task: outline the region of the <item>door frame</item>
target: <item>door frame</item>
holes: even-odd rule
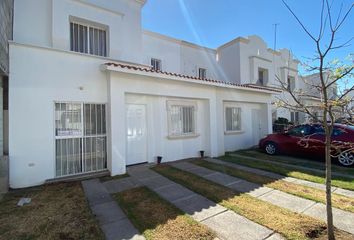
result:
[[[147,106],[147,104],[141,103],[132,103],[126,102],[125,105],[125,120],[126,122],[128,116],[127,114],[129,105],[140,106],[144,106],[145,112],[145,120],[146,138],[146,144],[145,142],[146,150],[145,154],[146,160],[147,161],[137,163],[129,164],[128,163],[128,147],[129,149],[128,139],[127,128],[128,126],[127,121],[125,125],[125,131],[126,147],[126,151],[125,166],[131,166],[146,163],[150,162],[148,160],[148,138],[149,134],[148,125]]]

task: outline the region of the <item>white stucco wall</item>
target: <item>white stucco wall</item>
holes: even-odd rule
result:
[[[97,58],[69,52],[63,52],[11,44],[10,49],[9,107],[9,130],[10,182],[10,187],[17,188],[41,184],[45,180],[55,177],[54,142],[54,101],[70,101],[107,103],[107,94],[106,75],[97,68],[105,60]],[[83,90],[78,89],[83,86]]]
[[[182,73],[187,75],[194,76],[198,76],[199,74],[198,69],[201,68],[207,69],[206,77],[210,79],[222,79],[219,73],[219,66],[216,60],[216,51],[211,49],[203,48],[195,46],[195,45],[183,42],[181,46],[181,67]]]
[[[147,65],[151,65],[151,58],[160,59],[162,63],[162,71],[172,72],[179,73],[181,72],[181,49],[180,42],[176,40],[154,33],[148,31],[144,31],[142,36],[143,42],[142,47],[143,45],[143,64]]]
[[[263,123],[263,129],[260,137],[271,132],[271,127],[269,118],[271,113],[270,104],[270,94],[256,93],[249,91],[221,88],[205,85],[156,78],[152,76],[134,75],[126,73],[115,72],[112,70],[109,77],[109,91],[111,92],[109,102],[111,114],[111,146],[112,168],[113,174],[125,173],[126,145],[125,129],[126,123],[125,116],[120,109],[124,109],[127,101],[131,103],[147,104],[148,110],[152,111],[149,116],[150,122],[155,122],[150,127],[150,134],[155,137],[155,140],[150,139],[151,143],[149,147],[149,161],[153,161],[157,155],[162,155],[165,161],[170,161],[189,157],[198,156],[200,150],[205,150],[207,155],[214,156],[224,155],[225,150],[229,151],[253,146],[255,142],[251,140],[253,132],[249,132],[250,127],[247,122],[251,121],[249,112],[253,109],[261,109],[260,119]],[[169,99],[177,99],[194,100],[198,102],[198,117],[197,124],[200,136],[194,138],[173,140],[167,138],[167,118],[166,101]],[[225,136],[224,131],[224,101],[231,102],[236,102],[240,105],[245,116],[241,117],[245,120],[244,131],[235,135]],[[119,125],[113,125],[114,122],[119,122]],[[155,116],[156,120],[153,120],[151,116]],[[209,114],[210,118],[206,118]]]
[[[222,75],[220,69],[220,65],[216,59],[216,50],[202,47],[183,41],[145,30],[143,33],[143,64],[150,65],[151,58],[155,58],[162,61],[162,71],[173,72],[193,76],[198,76],[198,69],[201,68],[207,69],[207,78],[216,79],[220,80],[225,79]]]
[[[91,22],[107,26],[108,30],[108,40],[109,57],[126,61],[141,63],[142,36],[141,31],[141,5],[136,1],[129,0],[117,1],[77,0],[63,0],[59,1],[51,0],[35,0],[29,1],[15,0],[14,31],[14,42],[25,43],[41,46],[51,47],[63,50],[70,50],[70,17],[78,18],[84,23],[89,23]]]
[[[11,63],[9,87],[9,127],[10,181],[10,186],[14,188],[30,186],[41,184],[47,179],[55,178],[54,101],[66,101],[101,103],[107,103],[108,127],[108,168],[113,175],[125,173],[126,149],[126,123],[125,106],[126,102],[145,102],[150,106],[149,117],[154,116],[158,118],[150,128],[151,145],[148,161],[153,161],[157,154],[163,154],[165,162],[188,157],[198,156],[200,150],[205,150],[207,155],[216,156],[224,154],[225,149],[232,150],[246,147],[243,137],[248,136],[250,132],[246,131],[235,138],[224,137],[223,101],[230,101],[254,103],[256,108],[262,104],[270,103],[270,94],[243,90],[221,88],[207,85],[162,79],[160,75],[149,77],[140,75],[114,72],[107,72],[100,70],[100,65],[108,61],[106,59],[70,52],[35,47],[11,43],[10,48],[10,57]],[[195,99],[198,104],[198,114],[197,125],[200,136],[189,139],[170,140],[166,138],[166,100],[175,98]],[[269,109],[265,108],[262,118],[266,123],[268,117],[267,113]],[[245,112],[252,105],[242,104]]]
[[[224,79],[229,82],[241,83],[240,68],[240,49],[237,44],[228,44],[217,49],[217,54],[218,64],[220,64],[221,72],[221,79]]]

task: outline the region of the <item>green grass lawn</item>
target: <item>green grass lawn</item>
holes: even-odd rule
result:
[[[99,227],[94,217],[91,213],[80,182],[74,182],[70,183],[64,183],[47,185],[31,188],[11,191],[4,196],[0,203],[0,239],[5,240],[50,240],[58,239],[77,240],[81,239],[94,240],[104,240],[104,236]],[[16,205],[21,197],[30,197],[32,200],[30,204],[19,207]]]
[[[153,168],[158,173],[172,180],[197,193],[202,195],[219,204],[251,220],[269,228],[281,234],[288,239],[304,240],[307,239],[326,239],[326,224],[323,222],[314,218],[301,214],[295,213],[288,210],[263,201],[246,194],[242,194],[228,188],[192,174],[167,165],[160,165]],[[345,232],[338,230],[336,230],[337,239],[352,239],[353,236]]]
[[[218,158],[218,159],[246,166],[276,173],[286,176],[292,177],[309,181],[324,184],[325,182],[325,174],[315,171],[300,169],[295,166],[291,166],[277,165],[270,162],[267,162],[263,160],[252,160],[245,158],[227,155]],[[354,179],[340,176],[332,176],[332,186],[334,186],[354,191]]]
[[[168,240],[179,239],[184,239],[199,240],[197,239],[211,240],[215,238],[215,234],[204,225],[201,224],[182,212],[170,203],[161,198],[155,193],[145,187],[140,187],[121,192],[113,195],[113,196],[118,202],[121,207],[139,231],[143,233],[147,240],[157,239],[156,240],[164,239]]]
[[[271,188],[275,189],[297,196],[318,202],[326,204],[326,198],[325,191],[281,180],[273,179],[265,176],[257,175],[253,173],[223,165],[209,162],[201,160],[190,161],[192,163],[202,167],[208,168],[212,170],[220,172],[255,183]],[[349,211],[354,213],[354,198],[352,198],[332,193],[332,203],[334,207],[344,210]]]
[[[297,166],[312,168],[319,170],[325,170],[325,165],[324,161],[316,161],[312,159],[305,159],[280,155],[275,155],[271,156],[265,153],[258,149],[256,150],[242,150],[234,152],[234,153],[250,157],[254,157],[259,159],[262,160],[269,161],[273,161],[281,163],[289,164]],[[343,167],[335,164],[332,164],[332,173],[334,174],[339,173],[343,174],[347,174],[354,177],[354,168]]]

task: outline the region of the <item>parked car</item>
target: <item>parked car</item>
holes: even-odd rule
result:
[[[318,124],[309,125],[309,124],[295,126],[284,133],[271,134],[260,140],[259,145],[260,149],[264,150],[267,154],[272,155],[280,153],[284,154],[305,156],[308,157],[314,157],[324,159],[325,153],[325,136],[323,127]],[[337,159],[340,164],[344,166],[354,166],[354,126],[352,126],[341,124],[334,124],[331,142],[331,154],[334,159]]]

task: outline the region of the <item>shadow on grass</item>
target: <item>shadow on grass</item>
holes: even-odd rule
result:
[[[144,233],[147,239],[203,239],[210,240],[215,238],[215,235],[209,229],[193,220],[191,217],[187,216],[180,210],[175,207],[170,203],[161,198],[156,194],[147,188],[145,187],[139,187],[115,194],[114,197],[130,219],[140,232]]]
[[[221,157],[218,157],[218,159],[238,164],[249,167],[263,170],[268,171],[279,174],[285,176],[292,177],[318,183],[325,184],[325,173],[323,172],[313,171],[309,169],[304,169],[293,166],[273,164],[272,162],[268,162],[264,160],[252,159],[245,158],[237,156],[226,155]],[[354,191],[354,179],[342,176],[334,175],[332,177],[332,186],[334,186],[345,189]]]
[[[325,235],[326,225],[322,221],[300,214],[295,213],[283,208],[271,204],[245,194],[243,192],[250,192],[259,188],[259,184],[249,184],[242,189],[242,191],[237,191],[208,180],[204,178],[188,172],[189,170],[183,171],[174,167],[165,164],[152,168],[157,172],[171,180],[207,198],[216,203],[218,203],[251,220],[269,228],[281,234],[289,239],[308,239],[321,238]],[[195,206],[194,212],[200,212],[207,208],[214,207],[214,203],[210,206],[205,206],[201,207]],[[342,234],[342,237],[345,236],[350,240],[353,236],[342,231],[336,230],[338,234]]]
[[[302,167],[311,168],[324,171],[326,169],[324,159],[319,159],[312,157],[303,156],[299,156],[275,155],[269,155],[260,149],[243,149],[245,150],[240,150],[233,152],[229,152],[229,154],[235,153],[241,155],[248,157],[252,157],[257,158],[261,160],[270,161],[298,166]],[[332,159],[332,172],[335,176],[335,174],[345,174],[350,175],[354,177],[354,167],[344,167],[339,164],[337,159]]]

